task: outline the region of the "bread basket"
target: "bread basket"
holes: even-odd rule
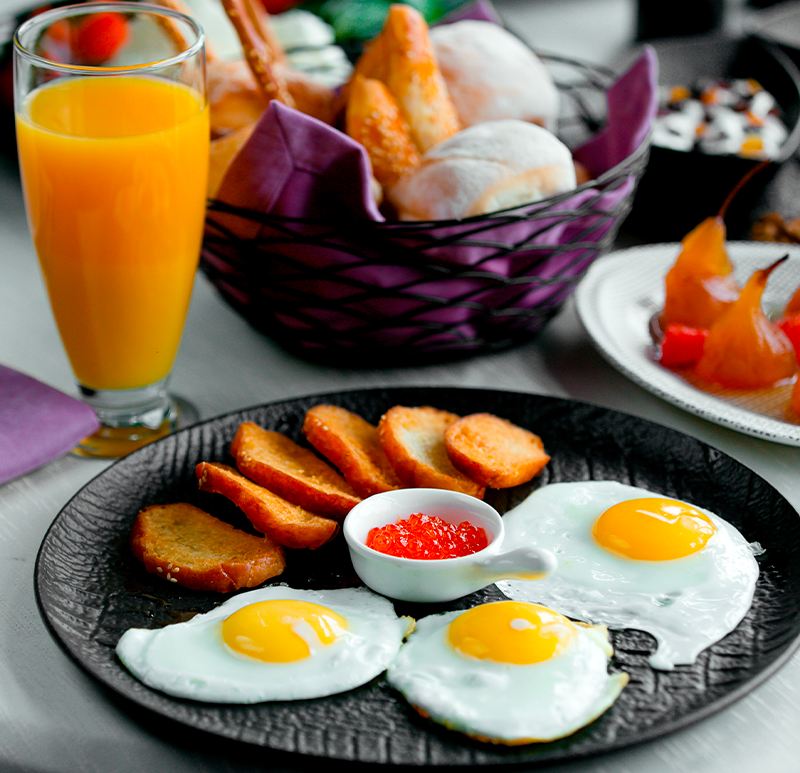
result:
[[[257,328],[290,350],[310,359],[341,365],[373,367],[439,361],[502,349],[531,338],[558,312],[592,262],[610,248],[627,213],[649,156],[649,126],[655,113],[655,58],[647,51],[619,80],[610,71],[557,57],[543,56],[562,94],[562,113],[557,133],[597,178],[574,190],[527,206],[463,220],[420,223],[378,221],[367,219],[290,217],[215,200],[209,203],[201,267],[223,298]],[[634,122],[639,133],[620,144],[610,124],[616,121],[624,131]],[[614,88],[621,92],[616,100],[610,99]]]

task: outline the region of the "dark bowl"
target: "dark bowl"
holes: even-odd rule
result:
[[[718,35],[657,40],[651,42],[659,58],[659,84],[664,85],[691,85],[700,79],[754,78],[775,97],[790,133],[778,157],[754,176],[735,198],[726,215],[729,236],[736,239],[746,236],[754,219],[766,209],[775,208],[775,196],[771,196],[771,189],[779,184],[776,177],[784,165],[791,160],[800,145],[800,70],[779,47],[754,36],[732,38]],[[732,155],[718,156],[708,155],[696,150],[687,152],[652,146],[648,166],[642,178],[625,229],[651,242],[678,241],[705,218],[715,214],[738,181],[759,162]]]

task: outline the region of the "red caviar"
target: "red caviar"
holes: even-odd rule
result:
[[[488,539],[485,530],[466,521],[456,524],[449,523],[438,516],[416,513],[404,520],[371,529],[365,544],[378,552],[399,557],[424,560],[453,558],[478,552],[488,546]]]

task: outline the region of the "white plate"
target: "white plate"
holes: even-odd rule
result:
[[[737,394],[720,390],[716,393],[699,390],[680,374],[664,368],[652,359],[652,342],[649,331],[649,319],[664,306],[664,276],[677,257],[680,247],[678,243],[641,246],[614,252],[595,262],[577,288],[576,301],[578,314],[585,329],[599,351],[613,366],[639,385],[668,402],[710,421],[756,437],[793,446],[800,446],[800,424],[791,421],[788,406],[789,386],[757,393]],[[772,274],[763,298],[764,310],[779,310],[800,284],[800,248],[796,245],[755,242],[729,242],[727,246],[737,279],[743,286],[753,271],[766,267],[788,252],[791,258]]]

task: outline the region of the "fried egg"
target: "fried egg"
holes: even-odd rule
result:
[[[197,615],[188,621],[153,630],[132,628],[124,633],[116,648],[117,655],[129,671],[147,685],[174,696],[207,702],[238,703],[306,699],[330,695],[360,686],[384,671],[399,649],[414,620],[398,617],[390,601],[364,588],[311,591],[271,586],[239,594],[208,613]]]
[[[555,611],[527,602],[502,601],[484,604],[465,611],[456,611],[422,618],[387,672],[387,680],[418,712],[447,727],[483,741],[513,745],[552,740],[567,736],[593,721],[611,706],[629,679],[626,673],[608,674],[608,662],[613,653],[606,627],[577,625]]]
[[[751,606],[759,570],[754,554],[758,546],[750,544],[732,525],[707,510],[611,480],[550,484],[532,493],[525,501],[504,515],[506,545],[534,544],[552,551],[560,564],[554,573],[542,581],[502,581],[496,585],[510,599],[533,601],[552,607],[574,619],[606,625],[613,629],[629,628],[645,631],[656,637],[657,649],[648,662],[654,669],[669,670],[676,665],[693,663],[701,652],[735,628]]]

